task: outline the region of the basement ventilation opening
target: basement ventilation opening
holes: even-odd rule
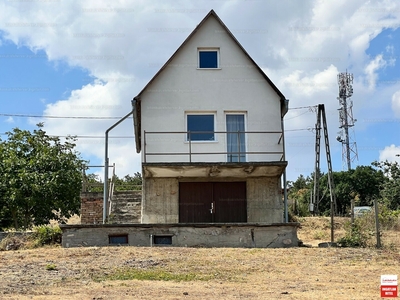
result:
[[[109,244],[112,245],[127,245],[128,243],[128,234],[119,234],[117,235],[109,235]]]
[[[172,245],[172,235],[152,235],[152,244],[155,245]]]

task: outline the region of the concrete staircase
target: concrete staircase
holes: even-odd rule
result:
[[[114,224],[123,224],[140,223],[141,219],[141,211],[142,191],[115,191],[113,196],[110,214],[109,223]]]

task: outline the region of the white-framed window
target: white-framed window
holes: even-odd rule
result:
[[[219,69],[219,49],[217,48],[199,48],[198,51],[198,68],[201,69]]]
[[[242,112],[231,112],[226,114],[227,148],[227,162],[246,162],[246,148],[247,138],[245,133],[246,129],[246,114]]]
[[[186,113],[186,129],[187,133],[186,140],[189,141],[216,141],[215,134],[215,113],[210,112],[206,112],[202,113]]]

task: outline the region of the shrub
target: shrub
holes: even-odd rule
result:
[[[355,220],[354,224],[351,224],[351,222],[346,223],[345,226],[346,233],[344,237],[340,238],[337,242],[340,246],[345,247],[366,247],[371,236],[366,233],[365,229],[360,222],[356,222],[359,220]]]
[[[384,230],[399,230],[400,228],[400,210],[391,210],[385,205],[381,205],[379,208],[379,214],[380,228]]]
[[[41,247],[39,246],[47,245],[60,244],[61,242],[62,236],[62,232],[59,226],[55,226],[43,225],[41,226],[35,227],[33,230],[32,238],[35,242],[36,246]]]

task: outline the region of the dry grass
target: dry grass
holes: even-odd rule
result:
[[[188,299],[380,299],[379,288],[381,274],[398,274],[400,267],[400,243],[389,249],[314,248],[262,249],[202,248],[179,248],[167,247],[143,248],[135,247],[73,248],[65,249],[57,247],[31,250],[9,251],[0,252],[0,299]],[[328,238],[320,241],[330,241],[330,230],[323,218],[301,219],[302,227],[299,231],[299,235],[307,245],[319,241],[314,238],[328,233]],[[400,232],[392,232],[394,237],[399,237]]]
[[[300,240],[307,244],[314,246],[318,246],[319,243],[331,241],[331,222],[330,218],[326,217],[308,217],[304,218],[299,218],[298,221],[301,225],[301,228],[298,232],[298,236]],[[350,219],[341,217],[334,217],[334,239],[335,241],[345,235],[345,224]]]

